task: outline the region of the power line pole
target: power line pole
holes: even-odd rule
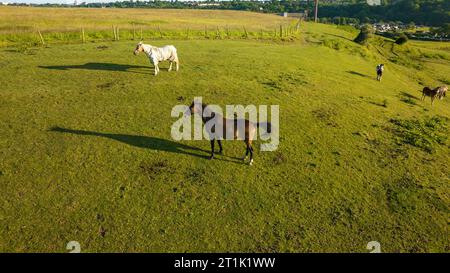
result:
[[[318,22],[318,8],[319,0],[314,0],[315,4],[315,14],[314,18],[315,22]]]

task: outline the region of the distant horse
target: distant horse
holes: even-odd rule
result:
[[[425,96],[426,98],[427,96],[431,98],[431,102],[432,106],[435,99],[436,98],[440,96],[439,89],[440,89],[439,87],[434,89],[430,89],[429,87],[424,87],[422,91],[422,100],[425,100]]]
[[[159,72],[159,65],[158,67],[159,62],[168,60],[170,64],[168,70],[171,71],[173,62],[177,63],[176,64],[176,71],[180,70],[179,69],[179,62],[176,48],[172,45],[167,45],[160,48],[145,44],[139,42],[136,46],[135,51],[134,49],[134,54],[137,55],[141,52],[145,52],[148,57],[150,61],[154,66],[154,75],[157,75]]]
[[[201,104],[192,102],[186,114],[192,115],[197,114],[201,115],[204,124],[212,119],[216,119],[216,124],[211,129],[210,135],[211,151],[210,159],[214,159],[214,144],[216,139],[220,148],[219,153],[222,153],[222,145],[221,140],[226,138],[227,135],[232,135],[234,139],[243,138],[246,145],[246,152],[243,158],[244,162],[249,153],[250,157],[249,165],[253,165],[253,152],[252,141],[257,137],[257,130],[261,125],[269,135],[271,132],[271,122],[252,122],[246,119],[237,119],[236,117],[232,119],[227,119],[210,109],[207,104]],[[243,131],[237,124],[245,124]],[[217,130],[215,129],[220,127],[222,131]],[[209,113],[205,111],[210,111]]]
[[[383,74],[384,68],[384,64],[379,64],[379,66],[378,64],[376,68],[377,76],[377,81],[381,81],[382,76]]]

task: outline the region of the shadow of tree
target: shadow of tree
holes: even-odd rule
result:
[[[325,33],[325,34],[339,38],[344,39],[350,41],[354,41],[346,37],[339,35],[329,33]]]
[[[53,132],[68,133],[77,135],[102,137],[112,139],[136,147],[155,150],[194,156],[199,158],[208,159],[210,152],[199,148],[190,146],[169,140],[154,137],[134,135],[122,134],[118,134],[104,133],[91,131],[70,129],[56,126],[49,129],[49,131]],[[225,159],[215,158],[215,159],[232,162],[237,162]],[[207,153],[207,155],[203,155],[195,152]],[[238,158],[228,157],[231,158],[236,159]]]
[[[73,69],[92,70],[115,71],[127,72],[138,73],[142,73],[144,72],[133,71],[129,69],[146,69],[150,68],[149,66],[131,65],[126,64],[104,63],[85,63],[87,64],[77,65],[72,65],[50,66],[37,66],[40,68],[56,70],[69,70]]]

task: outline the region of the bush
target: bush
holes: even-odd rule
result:
[[[407,34],[401,33],[397,39],[396,39],[395,43],[399,45],[403,45],[404,44],[409,40],[407,36],[405,35]]]
[[[360,33],[358,35],[354,40],[356,42],[363,45],[367,44],[368,40],[373,37],[373,30],[371,26],[369,25],[364,25],[361,29]]]
[[[450,23],[447,23],[442,26],[437,28],[433,28],[432,27],[431,32],[435,34],[446,35],[450,35]]]
[[[425,118],[424,120],[410,119],[391,119],[390,122],[397,126],[395,127],[394,133],[398,138],[398,143],[408,144],[419,148],[429,153],[433,153],[435,150],[435,144],[446,145],[447,137],[446,132],[448,119],[444,117],[436,116],[431,118]]]

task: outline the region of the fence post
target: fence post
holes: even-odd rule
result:
[[[82,38],[82,42],[85,43],[86,42],[85,37],[85,32],[83,27],[81,30]]]
[[[114,25],[112,26],[113,32],[113,38],[115,42],[116,40],[116,30]]]
[[[143,30],[141,25],[140,30],[140,39],[142,42],[143,38]]]
[[[136,33],[135,28],[135,24],[134,23],[132,24],[133,30],[133,40],[135,40]]]
[[[244,25],[243,27],[246,39],[247,37],[248,39],[248,33]]]
[[[230,32],[228,24],[226,27],[227,37],[228,38],[230,38]]]
[[[283,35],[283,27],[284,26],[280,25],[280,36],[282,39]]]
[[[204,35],[205,33],[205,38],[208,38],[208,32],[206,24],[205,26],[205,31]]]
[[[161,30],[160,25],[158,25],[158,30],[160,34],[160,38],[163,38],[163,34]]]
[[[221,39],[220,30],[219,31],[219,26],[217,26],[216,29],[216,39]]]
[[[117,27],[116,25],[117,40],[118,42],[120,40],[119,29],[118,25]]]
[[[189,39],[190,29],[191,28],[187,27],[187,39]]]
[[[45,45],[45,42],[43,37],[39,29],[37,29],[37,31],[39,35],[42,45]]]

